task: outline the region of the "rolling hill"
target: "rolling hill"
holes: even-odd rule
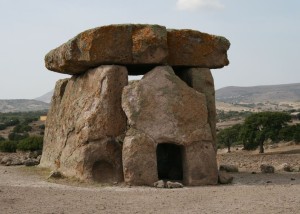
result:
[[[242,87],[230,86],[226,87],[216,90],[216,100],[221,102],[230,103],[257,103],[270,102],[274,103],[285,102],[300,102],[300,83],[296,83],[292,84],[272,85],[264,86]]]
[[[12,99],[10,100],[0,100],[0,111],[1,113],[12,112],[19,112],[34,111],[38,111],[45,110],[49,109],[50,104],[41,101],[25,99]]]

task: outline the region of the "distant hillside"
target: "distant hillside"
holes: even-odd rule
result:
[[[283,102],[300,102],[300,83],[296,83],[294,84],[272,85],[268,86],[264,86],[242,87],[237,87],[233,86],[221,88],[216,91],[216,100],[227,103],[249,103],[272,102],[276,103]]]
[[[46,103],[50,103],[51,101],[52,96],[54,92],[54,90],[51,90],[51,91],[41,96],[34,99],[35,100],[41,101]]]
[[[1,113],[12,112],[18,112],[33,111],[37,111],[49,109],[49,104],[41,101],[24,99],[14,99],[10,100],[0,100],[0,111]]]

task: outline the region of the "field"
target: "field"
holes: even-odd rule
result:
[[[218,156],[219,164],[233,164],[239,166],[240,172],[231,174],[235,177],[231,185],[205,186],[201,187],[185,187],[181,189],[158,189],[151,187],[131,187],[124,184],[110,185],[103,185],[92,183],[83,183],[70,179],[61,179],[57,180],[47,179],[50,172],[36,167],[26,167],[22,166],[10,167],[0,166],[0,206],[3,213],[127,213],[265,213],[299,213],[300,207],[299,199],[300,185],[300,173],[277,171],[273,174],[264,174],[260,172],[259,167],[261,163],[270,163],[276,167],[284,163],[288,163],[294,167],[300,167],[300,145],[283,144],[276,148],[270,148],[266,150],[266,154],[260,155],[256,151],[248,152],[240,150],[235,150],[229,154],[221,150]]]

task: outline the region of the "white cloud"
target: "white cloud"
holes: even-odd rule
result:
[[[177,0],[176,7],[177,5],[177,9],[182,10],[187,10],[191,11],[199,9],[220,9],[224,8],[224,4],[223,6],[219,1],[220,0]]]

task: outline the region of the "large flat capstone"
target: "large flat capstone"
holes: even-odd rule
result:
[[[166,27],[157,25],[144,25],[127,24],[123,25],[110,25],[96,28],[85,31],[77,35],[77,36],[48,53],[45,58],[46,67],[50,70],[61,73],[68,74],[78,74],[86,72],[88,69],[107,64],[114,64],[130,66],[131,65],[135,66],[148,65],[152,66],[157,65],[184,66],[211,68],[220,68],[228,65],[227,52],[229,48],[230,44],[226,38],[190,30],[167,30]],[[138,72],[129,70],[129,75],[144,74],[149,70],[141,69]]]

